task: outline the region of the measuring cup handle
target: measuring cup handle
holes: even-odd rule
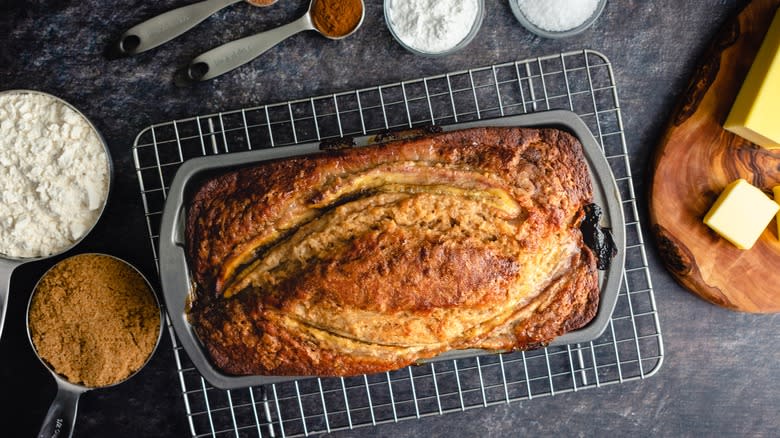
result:
[[[44,420],[37,438],[62,438],[71,437],[73,433],[80,395],[84,390],[68,383],[62,382],[58,378],[58,389],[57,394],[50,407]]]
[[[2,335],[6,311],[8,303],[11,278],[13,270],[20,264],[18,263],[12,263],[5,260],[0,260],[0,338]]]
[[[134,55],[156,47],[177,37],[206,19],[218,11],[232,4],[237,3],[243,0],[207,0],[175,9],[154,17],[131,28],[122,35],[117,43],[116,51],[121,55]]]
[[[190,80],[199,81],[211,79],[234,69],[251,61],[282,41],[291,36],[305,30],[313,30],[314,26],[308,13],[298,19],[275,29],[233,41],[217,47],[204,53],[192,60],[186,70],[186,75]]]

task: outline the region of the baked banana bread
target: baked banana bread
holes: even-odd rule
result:
[[[592,202],[591,183],[580,142],[570,134],[556,129],[478,128],[430,135],[378,145],[268,162],[208,179],[193,195],[187,212],[186,253],[196,292],[188,317],[216,367],[230,375],[299,375],[344,376],[393,370],[453,349],[478,348],[499,351],[536,348],[588,323],[596,313],[599,295],[596,261],[580,230],[584,207]]]

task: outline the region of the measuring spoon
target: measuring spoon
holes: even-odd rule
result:
[[[152,49],[177,37],[189,30],[223,8],[239,2],[244,1],[254,6],[261,7],[269,6],[277,2],[277,0],[206,0],[169,11],[152,18],[129,29],[121,36],[116,46],[116,51],[119,56],[134,55]]]
[[[106,254],[89,253],[78,255],[74,257],[97,255],[111,257],[131,268],[142,278],[154,299],[160,314],[159,329],[154,347],[142,365],[135,371],[123,379],[114,383],[98,387],[89,387],[79,384],[72,383],[57,373],[50,366],[39,354],[33,342],[30,330],[29,316],[33,298],[36,294],[41,281],[54,267],[50,268],[41,278],[36,285],[29,299],[27,308],[26,323],[28,339],[36,356],[54,378],[57,385],[57,393],[48,410],[38,434],[38,438],[71,437],[73,433],[80,395],[90,390],[113,387],[126,381],[142,370],[154,355],[160,341],[164,319],[164,312],[157,297],[145,276],[133,266],[118,258]]]
[[[185,72],[188,79],[195,81],[208,80],[223,74],[251,61],[282,41],[302,31],[313,30],[325,37],[332,40],[340,40],[354,34],[361,26],[365,17],[365,6],[364,1],[360,0],[361,12],[361,17],[352,30],[343,35],[335,36],[329,35],[316,27],[312,19],[312,8],[316,2],[321,0],[312,0],[306,13],[298,19],[292,22],[274,29],[230,42],[210,50],[200,55],[191,61]]]

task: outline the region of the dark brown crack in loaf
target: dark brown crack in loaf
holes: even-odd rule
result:
[[[585,325],[595,315],[599,296],[595,258],[584,242],[579,228],[584,206],[592,202],[592,187],[580,143],[568,133],[552,129],[484,128],[437,134],[375,146],[276,161],[234,171],[205,182],[195,194],[188,211],[186,232],[188,261],[198,290],[189,317],[216,367],[228,374],[340,376],[394,370],[451,349],[517,350],[543,346],[557,336]]]

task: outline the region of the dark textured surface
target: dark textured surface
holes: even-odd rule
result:
[[[50,92],[71,102],[95,122],[111,146],[117,179],[106,214],[91,235],[72,252],[102,251],[127,259],[152,277],[154,271],[130,150],[135,134],[148,124],[193,115],[356,88],[580,48],[590,48],[605,53],[614,65],[643,223],[646,219],[647,163],[677,95],[683,91],[700,53],[723,21],[745,2],[720,0],[611,1],[595,27],[578,37],[561,41],[541,40],[520,28],[505,1],[489,1],[484,25],[474,42],[463,51],[444,58],[428,59],[407,54],[393,41],[382,20],[381,1],[369,1],[364,28],[344,42],[331,42],[311,33],[295,36],[243,69],[191,89],[177,89],[170,80],[175,70],[194,56],[218,44],[297,18],[307,6],[301,1],[282,0],[270,9],[254,9],[242,3],[222,12],[170,44],[131,59],[108,62],[101,55],[107,43],[132,25],[185,2],[168,0],[156,2],[120,2],[32,0],[0,2],[0,89],[31,88]],[[661,267],[654,248],[649,253],[665,346],[665,362],[657,375],[647,380],[538,399],[515,404],[335,434],[339,436],[416,436],[555,435],[776,436],[780,426],[780,393],[778,335],[780,316],[737,314],[709,304],[682,290]],[[83,395],[74,436],[186,436],[189,432],[168,335],[147,368],[124,385]],[[33,436],[54,394],[53,382],[34,357],[24,331],[24,308],[36,279],[58,259],[23,266],[15,272],[5,330],[0,345],[0,436]]]

